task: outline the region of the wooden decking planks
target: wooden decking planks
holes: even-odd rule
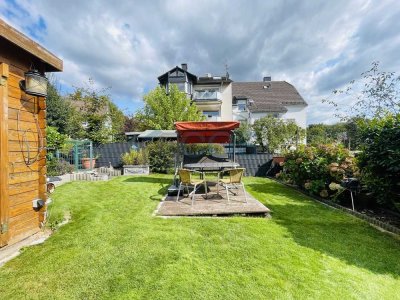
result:
[[[155,214],[162,216],[225,216],[234,215],[257,216],[269,216],[270,210],[249,194],[247,192],[247,204],[242,189],[234,190],[237,195],[230,195],[230,203],[227,199],[225,190],[221,190],[218,196],[214,186],[209,193],[209,194],[206,200],[204,195],[196,195],[194,204],[191,206],[191,200],[187,196],[183,197],[180,197],[178,202],[176,202],[176,196],[166,196],[165,198],[158,208]]]

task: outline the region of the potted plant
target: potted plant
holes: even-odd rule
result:
[[[82,160],[81,158],[82,167],[85,169],[92,169],[94,168],[96,163],[96,158],[97,160],[98,156],[93,156],[92,158],[88,157],[88,155],[86,151],[82,153]]]
[[[121,159],[123,163],[123,175],[148,175],[150,172],[148,161],[148,155],[145,149],[136,150],[132,149],[130,152],[124,153],[121,157]]]

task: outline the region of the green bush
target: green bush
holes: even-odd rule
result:
[[[175,157],[177,150],[177,142],[170,142],[159,140],[161,141],[152,142],[148,143],[146,148],[148,152],[150,167],[151,172],[160,173],[173,173]]]
[[[225,153],[225,149],[222,145],[218,144],[217,144],[198,143],[200,144],[189,144],[185,145],[185,149],[187,153],[196,154],[221,154]]]
[[[146,149],[141,149],[139,150],[131,150],[130,152],[124,153],[121,157],[121,159],[124,165],[144,165],[148,164],[148,154]]]
[[[69,173],[72,173],[74,170],[74,166],[70,164],[64,160],[54,158],[50,160],[47,160],[47,175],[50,176],[57,176]]]
[[[366,185],[367,189],[372,193],[379,204],[383,204],[392,207],[397,205],[397,209],[400,209],[399,201],[400,193],[400,114],[395,115],[389,115],[383,118],[376,118],[362,124],[361,127],[362,153],[358,157],[362,183]]]
[[[340,184],[343,178],[358,175],[356,164],[354,158],[350,156],[349,151],[341,146],[333,145],[321,145],[316,147],[306,146],[302,146],[297,150],[286,154],[282,172],[277,174],[277,177],[291,184],[294,184],[306,190],[311,194],[318,195],[325,198],[329,196],[333,196],[341,189]]]

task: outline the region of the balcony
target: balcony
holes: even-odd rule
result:
[[[195,91],[193,95],[193,100],[197,102],[197,101],[201,102],[202,101],[222,101],[222,96],[220,92],[219,91],[205,90],[203,91]]]
[[[207,121],[221,121],[221,117],[219,116],[205,116],[207,117]]]

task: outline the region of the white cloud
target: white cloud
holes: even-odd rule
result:
[[[118,105],[133,111],[139,106],[143,93],[157,85],[157,77],[172,67],[186,61],[191,72],[200,75],[208,72],[221,74],[225,72],[223,65],[228,64],[232,80],[261,80],[262,76],[271,75],[276,80],[287,80],[297,87],[309,105],[309,122],[333,122],[332,114],[329,107],[321,103],[321,99],[350,80],[359,77],[360,73],[368,69],[372,61],[381,61],[382,68],[398,71],[400,64],[397,53],[400,45],[400,5],[396,0],[379,2],[365,1],[258,1],[146,1],[58,1],[44,0],[40,1],[19,0],[12,2],[0,2],[0,14],[6,21],[34,38],[39,39],[41,43],[64,60],[64,72],[58,76],[65,85],[80,85],[91,76],[100,86],[112,86],[112,94]],[[39,26],[42,19],[46,26]],[[33,27],[35,32],[29,31]]]

